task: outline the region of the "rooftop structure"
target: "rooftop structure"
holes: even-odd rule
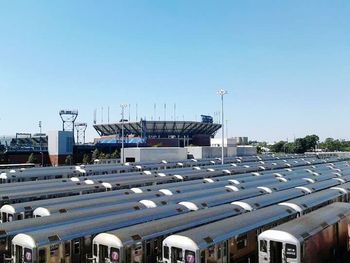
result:
[[[221,127],[221,124],[210,123],[206,122],[182,121],[150,121],[142,120],[139,122],[122,122],[107,124],[98,124],[94,125],[94,127],[100,136],[106,136],[115,135],[121,137],[122,129],[122,125],[124,125],[124,130],[125,136],[132,135],[136,137],[147,138],[167,138],[186,137],[191,138],[195,135],[206,135],[212,138]]]

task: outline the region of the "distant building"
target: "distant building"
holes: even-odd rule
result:
[[[230,147],[240,145],[248,145],[248,137],[234,137],[232,138],[224,138],[224,147]],[[221,147],[222,143],[222,138],[212,138],[211,141],[211,146],[214,147]]]
[[[212,123],[210,116],[204,116],[202,122],[186,121],[150,121],[142,120],[139,122],[128,122],[120,123],[122,122],[107,124],[97,124],[93,126],[101,137],[100,139],[96,139],[96,143],[100,144],[107,143],[120,145],[122,140],[122,125],[124,128],[124,142],[127,148],[129,142],[134,147],[137,143],[151,146],[156,145],[166,147],[182,147],[190,145],[195,145],[210,146],[210,139],[214,137],[217,131],[221,128],[221,124]]]

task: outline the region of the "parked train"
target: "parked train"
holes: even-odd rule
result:
[[[258,236],[259,252],[259,263],[277,263],[281,262],[292,263],[333,262],[341,262],[340,259],[349,248],[350,207],[350,203],[340,203],[336,202],[304,216],[265,231]]]
[[[78,222],[67,222],[60,225],[50,226],[41,225],[36,227],[28,226],[28,230],[24,231],[21,227],[11,233],[17,233],[16,243],[13,243],[13,247],[22,246],[22,250],[18,249],[16,253],[12,252],[11,258],[15,261],[21,255],[25,257],[24,250],[32,254],[32,262],[61,262],[60,260],[67,262],[87,262],[86,256],[91,258],[91,246],[92,238],[98,233],[129,226],[144,222],[151,221],[190,212],[193,209],[187,205],[174,204],[122,214],[116,214],[85,220],[82,219]],[[41,221],[49,220],[53,220],[49,217],[36,219]],[[249,213],[255,218],[255,211]],[[240,211],[243,209],[239,206],[235,206]],[[294,218],[298,212],[292,212]],[[273,216],[273,213],[265,213]],[[244,219],[239,221],[247,222]],[[305,197],[311,196],[307,194]],[[19,221],[18,224],[23,222]],[[285,208],[291,211],[289,208]],[[264,222],[263,220],[258,222]]]
[[[289,221],[307,212],[313,211],[321,206],[327,205],[332,202],[343,201],[348,201],[350,192],[349,183],[336,187],[316,193],[304,196],[288,201],[288,206],[283,203],[260,209],[244,214],[222,220],[202,226],[177,233],[164,239],[163,244],[163,255],[162,262],[166,263],[175,262],[183,263],[208,262],[246,262],[244,261],[256,262],[258,249],[257,236],[262,232],[275,226]],[[317,198],[312,197],[317,194]]]

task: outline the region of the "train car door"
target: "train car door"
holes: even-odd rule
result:
[[[107,258],[108,260],[109,258],[108,251],[108,247],[104,245],[99,245],[99,249],[98,247],[99,252],[98,254],[99,262],[105,262]]]
[[[350,250],[350,225],[349,223],[347,227],[348,229],[348,236],[347,249]]]
[[[16,258],[15,263],[23,263],[23,248],[20,246],[16,245]]]
[[[281,242],[271,241],[270,242],[270,262],[273,263],[282,263],[282,252],[283,244]]]
[[[71,251],[72,262],[77,262],[77,263],[81,262],[81,258],[82,246],[81,239],[79,238],[72,240],[72,246],[71,244],[72,253]]]
[[[152,241],[146,241],[145,248],[144,247],[144,252],[145,262],[157,262],[154,259],[154,245]]]

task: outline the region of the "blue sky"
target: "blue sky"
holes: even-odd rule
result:
[[[98,123],[101,119],[101,107],[104,106],[104,123],[107,119],[107,107],[110,106],[110,121],[120,119],[120,103],[131,104],[131,121],[135,118],[135,104],[138,104],[139,117],[152,118],[153,106],[157,102],[158,115],[163,119],[164,114],[163,105],[167,103],[167,116],[171,119],[173,106],[176,102],[177,119],[199,119],[199,114],[212,114],[220,110],[220,101],[215,92],[222,87],[230,92],[225,99],[229,136],[248,136],[252,139],[272,141],[317,133],[322,138],[331,136],[350,140],[349,103],[350,87],[350,1],[287,1],[258,0],[226,1],[183,0],[173,1],[67,1],[1,1],[0,3],[0,89],[1,99],[0,122],[0,134],[13,134],[17,132],[38,132],[37,122],[42,119],[44,131],[58,129],[62,126],[57,112],[61,109],[79,109],[79,122],[88,122],[88,139],[98,136],[92,127],[94,108],[98,109]]]

